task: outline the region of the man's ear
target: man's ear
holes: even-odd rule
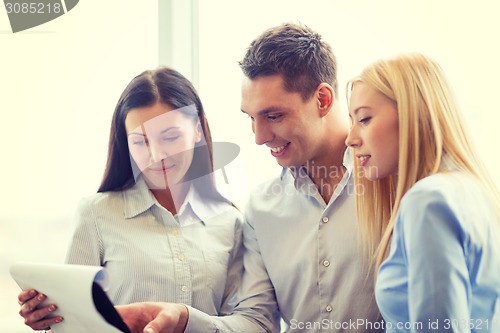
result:
[[[333,88],[327,83],[320,83],[317,88],[315,93],[316,99],[317,97],[318,108],[320,112],[320,116],[323,117],[327,115],[331,109],[334,103],[335,98],[335,94]]]

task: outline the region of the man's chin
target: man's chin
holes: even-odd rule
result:
[[[291,161],[286,159],[282,159],[276,158],[276,161],[281,167],[286,168],[295,168],[304,165],[304,163],[299,163],[296,161]]]

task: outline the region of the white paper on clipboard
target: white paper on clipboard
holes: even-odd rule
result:
[[[53,314],[63,316],[64,320],[50,329],[55,333],[86,333],[90,332],[109,333],[130,333],[129,329],[124,323],[105,292],[110,283],[107,271],[102,267],[64,264],[50,264],[23,262],[18,262],[11,266],[10,273],[13,278],[22,289],[35,289],[39,292],[47,295],[47,299],[41,304],[55,304],[59,307]]]

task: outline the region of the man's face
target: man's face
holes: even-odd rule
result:
[[[250,117],[252,124],[252,129],[255,135],[255,142],[259,145],[265,145],[270,148],[270,154],[274,157],[280,166],[289,167],[305,165],[310,160],[315,159],[320,150],[321,140],[323,132],[322,119],[318,110],[318,102],[314,96],[305,102],[299,93],[285,91],[281,75],[259,76],[255,79],[243,78],[241,110]]]

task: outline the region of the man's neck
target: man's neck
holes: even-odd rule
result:
[[[322,176],[322,175],[314,177],[309,175],[311,179],[317,188],[325,203],[329,202],[335,190],[342,179],[347,169],[343,166],[332,166],[330,171],[331,175]]]
[[[332,149],[333,153],[326,155],[324,159],[320,160],[308,160],[305,166],[304,166],[310,178],[314,183],[325,202],[328,203],[337,186],[343,178],[346,171],[346,168],[343,163],[344,155],[346,147],[343,145]]]

